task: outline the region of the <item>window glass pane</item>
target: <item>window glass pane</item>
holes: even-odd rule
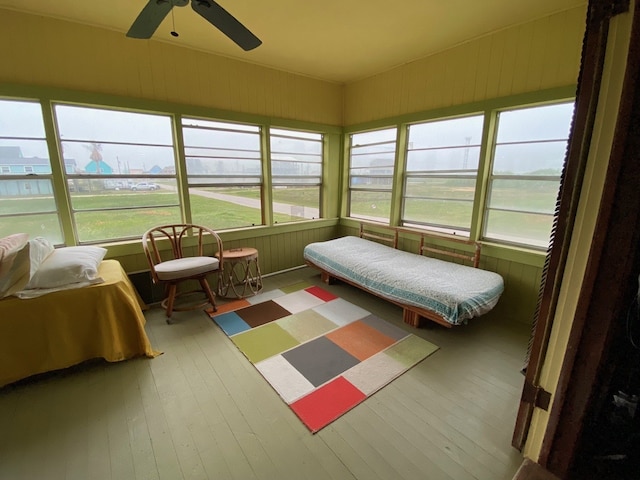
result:
[[[428,148],[445,147],[454,147],[479,146],[481,142],[483,119],[482,115],[476,116],[443,120],[411,125],[409,129],[409,149],[412,150]]]
[[[497,145],[495,149],[495,153],[493,171],[494,175],[535,175],[539,176],[548,175],[560,176],[565,159],[567,140],[544,143],[540,143]]]
[[[574,106],[573,102],[533,107],[500,112],[498,118],[498,124],[484,225],[484,238],[536,247],[547,247],[551,230],[562,170],[564,164]]]
[[[260,126],[237,124],[202,119],[182,118],[188,184],[192,218],[193,222],[209,225],[216,229],[238,228],[262,224],[262,166],[260,142]]]
[[[553,105],[541,106],[500,112],[498,126],[497,143],[516,142],[528,142],[540,140],[566,139],[568,137],[574,106],[573,102]]]
[[[548,247],[549,239],[553,221],[553,215],[515,212],[496,210],[490,210],[488,213],[487,223],[488,227],[484,238],[510,243],[521,244],[542,248]]]
[[[350,178],[350,187],[361,189],[374,189],[381,190],[379,189],[390,190],[392,187],[393,179],[389,176],[382,175],[383,170],[369,170],[369,175],[365,176],[353,174]]]
[[[526,180],[496,179],[492,183],[489,201],[491,208],[512,210],[526,212],[532,212],[554,214],[560,180]]]
[[[274,188],[273,193],[273,197],[274,223],[280,223],[319,218],[320,187],[316,185],[312,186],[279,186]]]
[[[206,225],[215,230],[253,226],[262,224],[261,209],[261,187],[245,187],[239,186],[237,187],[207,187],[189,188],[192,218],[194,223]]]
[[[381,151],[380,153],[358,154],[353,151],[351,158],[351,169],[355,171],[365,169],[384,168],[387,174],[393,174],[393,170],[395,162],[395,151],[387,152],[389,151]],[[358,173],[363,173],[362,171]]]
[[[390,217],[391,191],[359,191],[353,190],[350,194],[350,216],[357,218],[383,222],[388,222]]]
[[[388,128],[390,129],[378,130],[369,132],[355,133],[351,135],[351,142],[352,148],[384,142],[391,143],[389,144],[395,143],[397,134],[396,128]]]
[[[405,190],[405,197],[412,197],[450,199],[457,199],[473,201],[475,192],[475,179],[467,178],[443,177],[425,176],[423,177],[417,176],[407,178]]]
[[[0,236],[21,232],[27,233],[32,237],[43,236],[56,245],[64,242],[53,189],[51,165],[45,135],[41,106],[38,102],[6,100],[0,100],[0,183]]]
[[[155,225],[181,223],[181,214],[178,206],[158,206],[153,208],[99,211],[82,211],[75,214],[78,235],[85,243],[121,239],[139,239],[144,231]]]
[[[407,223],[429,225],[443,229],[449,229],[450,233],[461,231],[468,231],[471,221],[473,201],[430,199],[405,198],[404,205],[404,211]]]
[[[322,165],[319,163],[310,163],[294,160],[272,160],[272,175],[275,177],[310,177],[315,178],[316,182],[320,180],[322,169]]]
[[[390,217],[391,195],[395,164],[397,128],[388,128],[388,129],[352,134],[350,138],[349,167],[349,216],[378,221],[388,222]]]
[[[173,146],[171,121],[169,116],[161,115],[66,105],[55,105],[55,111],[58,128],[58,133],[61,140],[66,141],[71,140],[85,143],[91,146],[93,142],[158,145]],[[132,168],[141,168],[139,162],[129,158]]]
[[[175,176],[175,167],[174,150],[172,146],[166,147],[126,144],[106,144],[99,142],[61,142],[62,148],[68,174],[81,175],[141,175],[145,174],[157,176]]]
[[[179,197],[177,193],[175,154],[173,143],[172,123],[170,116],[65,105],[54,105],[61,140],[60,144],[66,164],[73,165],[73,169],[67,168],[67,185],[70,195],[73,219],[80,243],[137,238],[149,228],[160,223],[170,223],[181,220]]]
[[[403,225],[420,226],[424,228],[451,233],[468,233],[471,223],[475,193],[476,179],[480,156],[483,122],[483,115],[434,121],[408,126],[407,158],[402,218]]]
[[[408,151],[406,168],[408,172],[431,171],[445,171],[460,174],[470,170],[475,174],[479,165],[480,147],[453,148],[446,149],[442,148],[428,150]]]
[[[71,201],[73,209],[77,211],[88,210],[121,209],[139,207],[154,207],[170,205],[177,206],[179,201],[175,180],[162,180],[163,184],[152,182],[131,182],[127,184],[110,180],[88,179],[75,179],[70,181]]]
[[[42,110],[40,104],[36,102],[5,100],[0,100],[0,137],[33,138],[45,138],[44,122],[42,116]]]
[[[0,237],[19,232],[24,232],[29,234],[31,238],[42,236],[55,244],[63,243],[62,234],[52,187],[50,180],[25,180],[9,179],[0,181]]]
[[[270,129],[271,172],[273,188],[272,195],[274,218],[274,222],[289,222],[316,218],[320,218],[320,189],[322,181],[323,139],[322,134],[279,129]]]

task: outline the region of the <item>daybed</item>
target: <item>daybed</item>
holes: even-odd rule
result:
[[[158,354],[152,347],[144,329],[145,318],[142,312],[142,302],[119,262],[115,260],[101,260],[97,268],[99,283],[71,288],[68,284],[57,291],[38,292],[25,290],[26,294],[35,298],[18,298],[19,291],[0,300],[0,387],[33,375],[69,367],[94,358],[102,358],[112,363],[138,356],[154,357]],[[6,279],[11,273],[6,267],[0,279]],[[17,262],[12,262],[14,271]]]
[[[425,245],[426,234],[420,234],[420,253],[413,253],[397,249],[398,229],[390,237],[369,233],[361,226],[359,237],[347,236],[323,242],[317,242],[307,245],[304,250],[304,258],[307,264],[322,271],[322,280],[328,283],[335,278],[346,282],[403,307],[403,321],[415,327],[420,326],[420,318],[429,319],[447,327],[466,323],[469,319],[486,313],[496,305],[504,288],[503,279],[499,274],[477,268],[479,263],[480,247],[478,243],[455,239],[455,241],[473,245],[475,253],[471,256]],[[474,267],[424,256],[423,252],[434,252],[456,258],[470,259]],[[390,245],[379,243],[390,239]]]

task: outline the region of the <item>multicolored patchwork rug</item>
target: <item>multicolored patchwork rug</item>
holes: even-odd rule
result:
[[[381,319],[367,311],[338,297],[323,289],[304,282],[283,288],[269,291],[250,298],[234,301],[218,307],[218,312],[207,312],[226,334],[312,432],[317,432],[437,350],[437,346]]]

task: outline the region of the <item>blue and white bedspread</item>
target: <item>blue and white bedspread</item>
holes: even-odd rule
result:
[[[352,282],[383,298],[403,304],[419,307],[437,313],[452,325],[459,325],[474,317],[490,311],[497,303],[504,289],[503,278],[497,273],[428,257],[400,250],[352,235],[328,241],[312,243],[304,248],[304,259],[332,275]]]

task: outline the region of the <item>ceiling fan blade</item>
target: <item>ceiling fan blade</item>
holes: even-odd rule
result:
[[[244,50],[248,51],[260,46],[263,42],[259,39],[222,7],[212,0],[192,0],[191,4],[194,11],[195,11],[209,22],[220,30],[227,36]]]
[[[150,0],[142,10],[130,28],[126,35],[127,37],[143,39],[147,39],[151,37],[163,20],[173,7],[173,3],[168,0]]]

